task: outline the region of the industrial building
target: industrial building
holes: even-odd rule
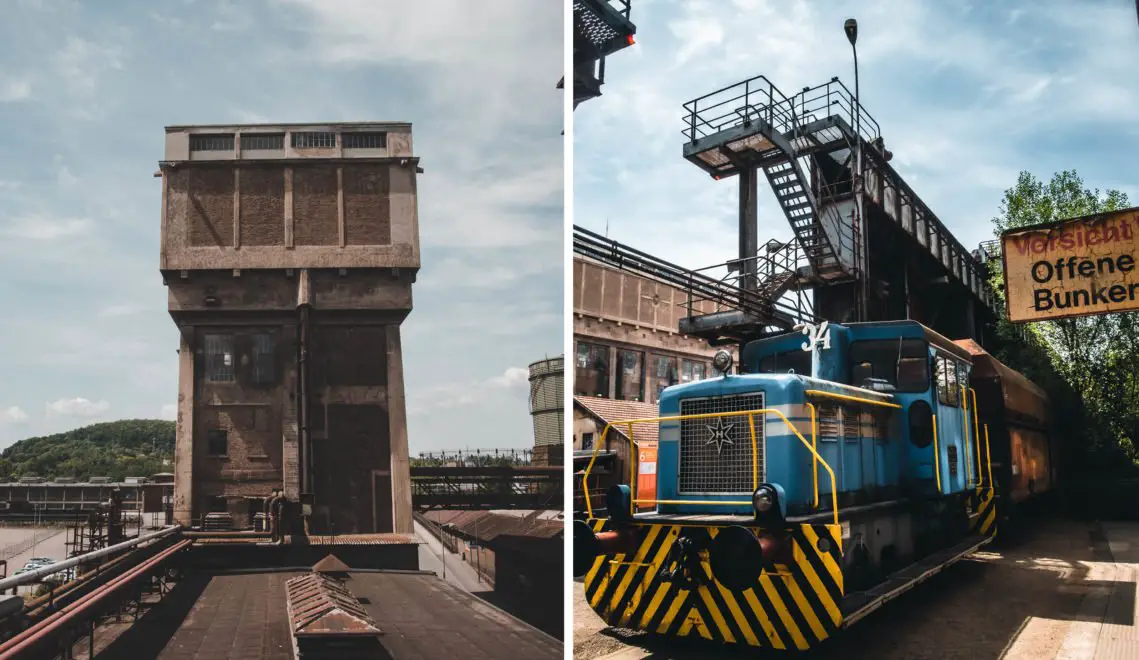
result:
[[[412,527],[400,325],[412,309],[411,289],[420,263],[416,193],[418,161],[413,152],[411,124],[389,123],[176,126],[166,128],[165,156],[156,175],[162,178],[161,272],[169,293],[169,311],[181,333],[173,518],[182,525],[198,525],[208,513],[227,514],[234,528],[249,528],[275,489],[283,489],[286,510],[312,533],[411,533]]]
[[[711,359],[715,351],[704,339],[686,336],[678,332],[679,321],[687,315],[688,294],[680,289],[576,255],[573,262],[573,320],[575,363],[573,395],[655,403],[662,389],[671,385],[711,377]],[[709,313],[717,310],[710,301],[698,301],[693,304],[694,309]]]

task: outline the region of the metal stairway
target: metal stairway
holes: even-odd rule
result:
[[[857,277],[856,261],[840,259],[840,241],[849,256],[855,246],[844,244],[852,239],[857,230],[846,226],[852,222],[838,216],[835,207],[821,202],[821,180],[812,181],[805,172],[803,163],[816,166],[818,157],[832,157],[835,151],[846,149],[853,154],[856,137],[848,124],[832,114],[851,101],[837,81],[787,97],[764,77],[759,76],[725,88],[686,103],[685,157],[718,179],[738,173],[745,168],[762,169],[815,275],[825,281]],[[811,169],[819,177],[818,166]],[[843,162],[833,159],[841,167]]]
[[[790,153],[784,161],[771,165],[763,165],[763,171],[775,194],[777,200],[791,226],[806,257],[819,276],[828,279],[846,274],[833,245],[819,221],[819,206],[804,174],[796,159],[796,154]]]

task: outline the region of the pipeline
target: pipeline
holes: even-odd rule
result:
[[[0,645],[0,660],[13,660],[32,650],[36,645],[45,641],[51,634],[66,628],[73,622],[97,606],[105,598],[110,596],[159,565],[178,552],[190,546],[193,541],[184,539],[157,554],[121,576],[97,589]]]
[[[29,583],[39,582],[42,577],[56,573],[78,565],[81,563],[113,554],[123,550],[128,549],[149,541],[166,537],[180,530],[180,526],[171,526],[159,531],[144,535],[101,549],[14,576],[0,579],[0,594],[8,589]]]

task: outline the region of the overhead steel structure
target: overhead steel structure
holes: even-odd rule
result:
[[[787,96],[762,76],[753,77],[685,103],[683,156],[718,181],[735,175],[739,179],[738,258],[712,267],[689,271],[575,227],[574,252],[688,290],[688,315],[680,323],[679,331],[717,343],[736,343],[819,320],[842,322],[914,319],[948,336],[982,339],[984,328],[994,317],[994,299],[987,285],[988,269],[979,250],[972,254],[949,231],[892,166],[878,125],[838,78]],[[757,185],[761,173],[771,186],[780,209],[793,230],[792,241],[759,243]],[[706,300],[716,302],[716,313],[696,312],[693,303]],[[706,274],[716,267],[729,276],[717,279]]]
[[[573,79],[574,109],[583,102],[601,95],[601,87],[605,81],[605,63],[606,57],[633,44],[636,27],[629,19],[631,0],[573,0],[574,37],[574,63]],[[565,78],[558,83],[558,88],[564,88]]]

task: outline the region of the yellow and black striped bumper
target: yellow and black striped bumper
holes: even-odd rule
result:
[[[971,526],[972,533],[995,538],[997,531],[997,518],[995,489],[991,488],[978,488],[976,492],[977,498],[976,516]]]
[[[585,595],[592,608],[611,626],[647,631],[668,636],[697,636],[719,642],[769,648],[806,650],[833,635],[842,624],[843,578],[841,568],[841,533],[839,525],[800,525],[792,528],[791,564],[775,564],[775,571],[764,571],[754,586],[742,591],[731,591],[713,578],[706,551],[700,554],[704,580],[695,591],[658,575],[669,556],[669,550],[685,528],[683,524],[633,523],[635,527],[648,528],[634,553],[598,556],[584,578]],[[610,530],[609,520],[588,520],[595,533]],[[704,527],[713,539],[722,528]]]

